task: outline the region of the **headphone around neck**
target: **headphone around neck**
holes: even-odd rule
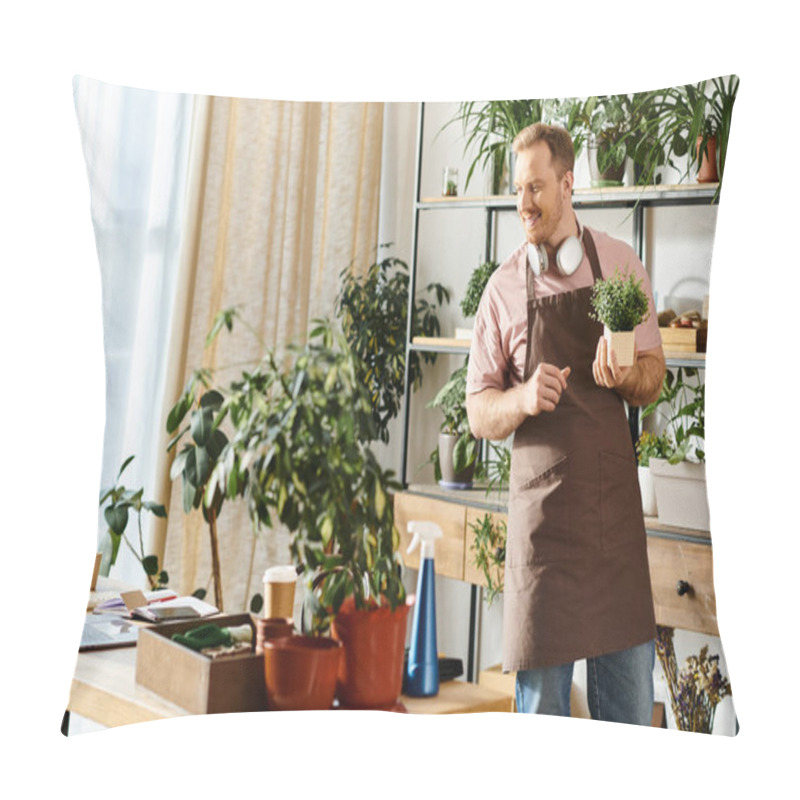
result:
[[[584,256],[584,251],[582,243],[583,227],[576,218],[579,230],[579,236],[568,236],[561,244],[556,253],[556,269],[561,275],[570,276],[579,268]],[[544,244],[537,245],[528,243],[528,262],[535,275],[539,277],[549,269],[549,260]]]

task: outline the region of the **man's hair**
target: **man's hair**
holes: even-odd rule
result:
[[[568,171],[574,171],[574,147],[570,133],[564,128],[538,122],[524,128],[517,134],[512,143],[513,152],[517,154],[540,141],[546,143],[550,151],[553,166],[559,179]]]

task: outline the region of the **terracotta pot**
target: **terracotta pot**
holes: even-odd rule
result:
[[[343,648],[341,642],[325,637],[292,636],[281,638],[269,639],[264,642],[264,667],[267,695],[267,708],[271,711],[302,710],[326,710],[331,708],[335,696],[338,671]]]
[[[374,606],[368,610],[356,610],[353,598],[347,598],[332,624],[332,636],[344,644],[344,655],[340,664],[337,691],[337,696],[341,705],[348,708],[373,709],[392,706],[401,695],[405,649],[407,618],[410,606],[406,604],[399,605],[393,612],[388,606]]]
[[[471,488],[476,464],[476,460],[460,472],[456,472],[453,465],[453,452],[458,438],[455,434],[439,433],[439,461],[441,473],[441,478],[440,482],[444,487],[454,489],[466,489]]]
[[[707,140],[705,153],[703,155],[703,159],[697,175],[697,180],[699,183],[708,182],[718,182],[718,177],[716,159],[716,138],[712,137]],[[702,136],[698,136],[696,144],[696,151],[699,159]]]
[[[255,618],[256,634],[256,641],[255,652],[257,656],[263,653],[263,645],[266,640],[270,639],[291,637],[293,633],[293,620],[281,617],[273,617],[267,618],[259,617]]]

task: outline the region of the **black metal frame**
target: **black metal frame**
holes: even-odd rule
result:
[[[486,213],[485,260],[492,259],[495,242],[496,214],[516,210],[516,202],[513,197],[466,200],[455,199],[447,204],[424,202],[420,198],[425,103],[419,104],[411,259],[409,267],[409,291],[402,435],[403,439],[400,480],[405,489],[408,485],[406,478],[411,389],[409,383],[409,352],[468,353],[468,348],[418,345],[412,344],[412,314],[416,285],[419,215],[422,211],[458,208],[484,208]],[[643,264],[646,236],[645,208],[658,207],[717,204],[717,184],[708,184],[700,188],[672,189],[668,190],[657,187],[630,187],[625,190],[581,190],[573,194],[573,208],[631,208],[633,217],[633,247]],[[480,586],[472,584],[470,593],[469,644],[467,680],[474,681],[477,624],[477,610]],[[629,425],[634,446],[639,436],[640,417],[638,408],[629,408]],[[695,362],[685,362],[680,359],[668,359],[668,366],[703,366]]]

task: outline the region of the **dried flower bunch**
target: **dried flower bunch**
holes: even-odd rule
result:
[[[667,679],[670,693],[671,704],[676,724],[679,730],[711,734],[713,727],[716,708],[723,698],[731,695],[731,687],[728,679],[723,677],[719,669],[719,655],[709,656],[707,645],[702,648],[699,656],[691,656],[686,659],[686,666],[678,673],[673,641],[674,629],[658,625],[656,641],[656,651]]]

